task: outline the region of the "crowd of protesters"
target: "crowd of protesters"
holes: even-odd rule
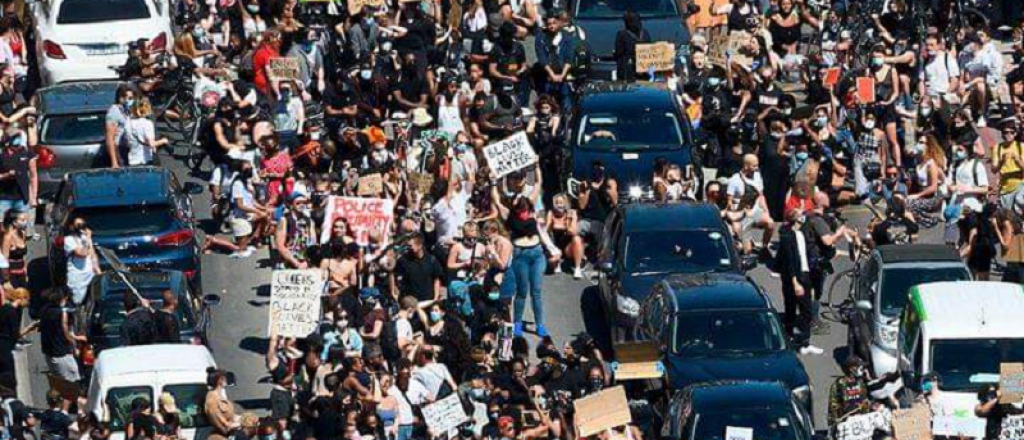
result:
[[[194,168],[207,178],[216,228],[205,236],[202,250],[242,259],[268,248],[276,268],[322,270],[328,283],[320,329],[305,338],[270,337],[265,363],[272,385],[269,416],[236,415],[227,394],[225,372],[211,370],[204,413],[215,438],[394,440],[430,438],[421,408],[456,393],[469,415],[482,415],[453,434],[461,439],[576,438],[572,401],[616,384],[611,363],[588,335],[550,335],[544,310],[545,278],[553,276],[589,277],[607,214],[625,199],[614,173],[598,162],[578,191],[568,191],[560,161],[568,114],[591,61],[585,34],[559,0],[388,1],[351,10],[346,4],[281,0],[179,0],[173,10],[176,33],[171,54],[151,52],[145,40],[134,43],[124,73],[133,85],[121,87],[106,119],[105,152],[111,168],[154,164],[162,150],[198,149],[204,157]],[[688,47],[665,77],[650,78],[629,68],[637,44],[651,41],[641,16],[625,9],[615,51],[622,79],[665,81],[687,115],[702,153],[691,163],[657,162],[649,181],[659,202],[698,199],[717,205],[744,253],[758,256],[781,280],[786,330],[804,354],[821,354],[810,338],[828,327],[818,319],[818,302],[840,240],[863,246],[908,242],[928,228],[943,228],[943,241],[959,249],[976,279],[989,279],[1003,259],[1002,279],[1020,283],[1024,261],[1001,258],[1022,233],[1024,166],[1021,131],[1024,118],[1024,48],[993,23],[958,26],[935,13],[951,3],[898,0],[882,3],[817,0],[694,0]],[[0,20],[0,121],[4,125],[0,183],[0,262],[4,295],[0,315],[0,395],[13,399],[17,385],[12,352],[27,333],[38,330],[49,370],[71,382],[81,382],[78,363],[85,337],[74,332],[68,310],[81,302],[99,267],[88,224],[74,219],[62,250],[68,256],[66,285],[45,291],[39,325],[21,327],[19,316],[28,303],[27,244],[35,235],[31,221],[37,202],[37,170],[53,160],[37,151],[35,112],[15,47],[22,40],[19,22]],[[192,77],[204,114],[174,116],[196,119],[195,144],[175,147],[153,122],[153,99],[181,73]],[[58,394],[49,396],[50,409],[38,416],[7,408],[22,427],[41,422],[44,438],[105,438],[111,433],[89,415],[66,417],[78,405]],[[131,440],[176,438],[181,434],[174,399],[134,402],[126,433]],[[516,133],[526,133],[540,162],[495,179],[481,149]],[[177,340],[158,310],[128,298],[123,339],[128,345]],[[374,229],[329,211],[338,197],[386,200],[394,222]],[[657,417],[652,412],[600,438],[657,436]],[[862,230],[844,225],[836,210],[851,203],[870,207],[876,218]],[[742,41],[724,61],[711,56],[724,40]],[[298,70],[281,76],[282,57]],[[707,172],[716,176],[701,187],[695,176]],[[532,346],[523,335],[529,331],[541,338]]]

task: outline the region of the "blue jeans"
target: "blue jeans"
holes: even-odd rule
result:
[[[511,268],[515,275],[514,321],[517,323],[522,322],[526,299],[528,293],[531,298],[536,326],[544,325],[544,319],[542,295],[542,282],[547,263],[542,246],[538,245],[527,248],[515,247],[511,264]]]
[[[397,436],[395,440],[408,440],[412,438],[414,429],[414,425],[399,425],[397,433]]]

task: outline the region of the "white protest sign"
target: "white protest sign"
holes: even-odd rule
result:
[[[463,408],[461,401],[456,393],[452,393],[447,397],[425,406],[421,409],[427,425],[431,432],[435,435],[441,435],[457,428],[463,423],[469,420]]]
[[[321,297],[326,281],[321,270],[312,269],[310,270],[274,270],[272,274],[269,328],[276,329],[276,334],[282,337],[293,337],[304,338],[314,332],[319,325],[321,314]]]
[[[871,440],[876,429],[886,429],[890,423],[884,414],[877,412],[851,416],[836,426],[835,440]]]
[[[725,440],[753,440],[753,428],[727,426],[725,433]]]
[[[954,402],[944,401],[932,401],[932,432],[934,436],[942,436],[957,437],[961,436],[979,438],[984,437],[986,421],[974,415],[973,407],[969,405],[958,405]]]
[[[1012,416],[1008,416],[1004,417],[1001,427],[1001,430],[999,438],[1001,440],[1020,440],[1024,439],[1024,415],[1016,415]]]
[[[538,161],[538,157],[534,151],[525,132],[520,132],[498,142],[486,146],[483,150],[487,163],[494,177],[500,178],[534,164]]]

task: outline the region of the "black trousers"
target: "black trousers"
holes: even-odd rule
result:
[[[824,284],[828,275],[824,269],[825,268],[817,268],[808,275],[811,291],[813,295],[811,296],[812,302],[811,306],[812,310],[812,314],[811,315],[812,321],[819,318],[820,303],[821,299],[824,294]]]
[[[782,284],[784,307],[783,323],[786,331],[797,348],[801,348],[810,344],[811,324],[813,317],[811,308],[812,298],[811,283],[808,274],[798,275],[798,280],[804,289],[804,295],[797,297],[792,276],[782,275]]]

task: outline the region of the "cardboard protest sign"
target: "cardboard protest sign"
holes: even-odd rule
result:
[[[743,66],[749,67],[752,63],[752,58],[746,55],[743,50],[745,46],[749,43],[751,36],[748,32],[733,32],[729,34],[729,38],[727,44],[726,53],[730,60]]]
[[[725,433],[725,440],[753,440],[753,428],[743,427],[739,427],[727,426]]]
[[[1000,374],[999,385],[1001,392],[1001,396],[999,402],[1003,404],[1018,403],[1024,399],[1024,363],[1000,363]]]
[[[663,373],[658,367],[658,361],[660,357],[660,348],[657,342],[649,341],[631,342],[614,345],[614,350],[618,364],[614,371],[615,379],[619,381],[638,379],[650,379],[663,377]]]
[[[728,33],[720,32],[716,32],[712,37],[708,43],[708,48],[706,56],[709,63],[722,66],[726,66],[728,61],[728,53],[727,53],[729,41]]]
[[[269,59],[270,77],[275,80],[294,80],[298,78],[299,74],[299,68],[298,59],[287,57],[276,57]]]
[[[375,196],[380,194],[383,190],[383,180],[381,174],[375,173],[359,177],[357,194],[360,196]]]
[[[823,84],[827,87],[834,87],[839,81],[841,72],[841,68],[837,67],[826,69],[825,74],[823,80]]]
[[[892,424],[894,435],[896,440],[932,440],[931,423],[931,412],[930,408],[924,405],[918,405],[911,408],[905,409],[898,409],[894,411]]]
[[[658,42],[652,43],[636,44],[635,59],[636,71],[639,73],[645,73],[653,69],[655,72],[668,71],[672,70],[674,66],[675,56],[675,46],[668,42]]]
[[[408,174],[408,179],[411,187],[421,194],[429,194],[434,182],[434,175],[427,173],[412,172]]]
[[[1004,416],[1001,426],[1001,431],[999,437],[1000,440],[1020,440],[1024,439],[1024,415]]]
[[[357,243],[364,246],[370,243],[370,233],[381,233],[381,239],[386,241],[392,223],[394,219],[394,202],[388,199],[374,198],[344,197],[333,196],[328,199],[320,242],[325,243],[329,240],[333,222],[338,218],[344,218],[347,222],[349,229],[355,236]]]
[[[464,410],[457,393],[453,393],[448,396],[423,407],[422,413],[426,423],[431,432],[436,436],[444,434],[457,428],[463,423],[469,420]]]
[[[305,270],[276,270],[272,271],[271,294],[269,310],[269,325],[271,329],[276,329],[276,334],[283,337],[291,337],[304,338],[314,332],[318,327],[321,316],[321,296],[324,291],[326,282],[323,271],[315,269]]]
[[[874,78],[868,77],[858,77],[856,80],[856,84],[857,96],[861,104],[872,104],[876,101],[875,90],[875,82]]]
[[[575,423],[579,437],[587,437],[609,429],[630,424],[632,420],[623,386],[616,386],[574,401],[575,415]]]
[[[525,132],[519,132],[509,137],[484,147],[483,152],[494,178],[501,178],[511,173],[525,168],[534,164],[538,161],[538,157],[534,151]]]
[[[850,416],[836,426],[834,439],[839,440],[872,440],[875,429],[884,425],[884,416],[878,412]]]

